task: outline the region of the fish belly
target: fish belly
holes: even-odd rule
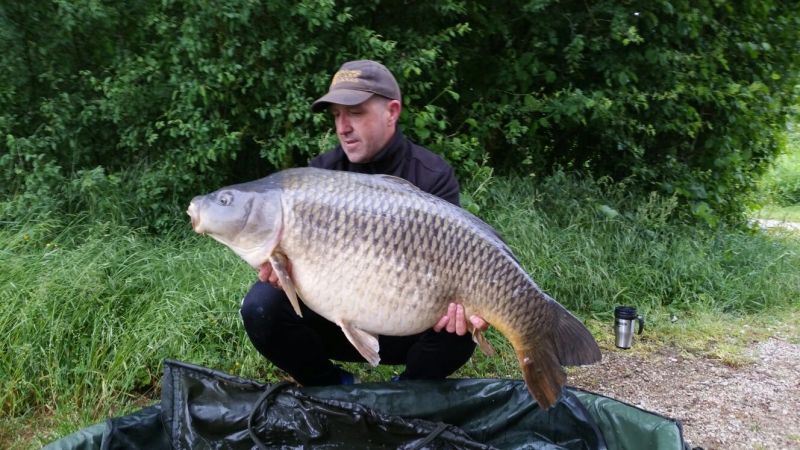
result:
[[[449,300],[441,284],[435,280],[422,278],[427,276],[415,269],[404,268],[370,255],[344,251],[331,253],[325,258],[310,254],[289,256],[293,263],[293,277],[295,286],[302,300],[308,307],[334,323],[346,322],[362,330],[375,334],[397,336],[416,334],[430,328],[446,313]]]

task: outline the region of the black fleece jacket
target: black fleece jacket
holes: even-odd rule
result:
[[[459,185],[452,167],[439,156],[424,148],[413,143],[404,137],[401,130],[398,126],[394,135],[387,145],[376,156],[371,163],[351,163],[340,145],[310,160],[309,166],[319,168],[370,174],[382,174],[400,177],[410,182],[424,191],[437,196],[460,207],[459,196]]]

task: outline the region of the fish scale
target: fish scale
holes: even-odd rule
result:
[[[421,190],[399,178],[304,168],[283,171],[253,182],[228,187],[193,199],[188,210],[194,229],[224,243],[254,267],[271,262],[296,312],[300,315],[299,301],[330,321],[336,323],[365,360],[374,365],[380,361],[377,335],[410,335],[429,329],[445,314],[451,301],[463,304],[466,315],[479,315],[506,337],[515,349],[526,385],[538,404],[545,410],[557,401],[567,376],[561,366],[590,364],[600,360],[599,347],[586,327],[558,303],[541,291],[494,229],[466,211]],[[494,352],[478,330],[471,330],[482,351]],[[292,263],[291,275],[286,268],[286,260]]]

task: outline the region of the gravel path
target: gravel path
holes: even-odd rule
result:
[[[766,341],[754,344],[746,350],[745,356],[750,362],[733,367],[718,360],[681,355],[666,349],[647,355],[638,355],[614,348],[603,350],[603,361],[593,366],[582,367],[569,377],[569,384],[602,394],[681,421],[684,427],[684,438],[693,447],[701,447],[706,450],[727,449],[800,449],[800,347],[797,330],[793,330],[790,336],[775,335]]]
[[[666,348],[650,354],[633,353],[612,347],[603,349],[603,361],[597,365],[579,368],[567,381],[572,385],[599,393],[681,421],[684,428],[684,438],[693,447],[701,447],[706,450],[765,450],[800,449],[800,328],[791,326],[774,333],[768,340],[752,344],[743,353],[745,364],[730,365],[718,359],[690,355]],[[800,223],[763,219],[755,219],[763,229],[779,228],[800,231]]]

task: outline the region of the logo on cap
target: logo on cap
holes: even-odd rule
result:
[[[346,82],[351,82],[356,83],[360,81],[360,77],[363,71],[359,70],[339,70],[335,75],[331,83],[331,87],[339,83]]]

